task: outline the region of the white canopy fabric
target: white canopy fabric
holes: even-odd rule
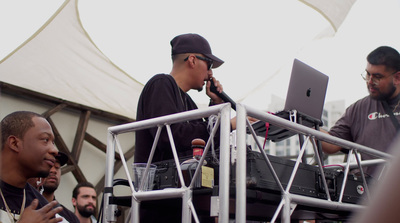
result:
[[[336,32],[345,19],[351,8],[355,2],[357,0],[299,0],[301,1],[313,8],[326,18],[331,24],[333,28],[334,28]]]
[[[221,35],[220,31],[208,28],[208,23],[201,20],[200,24],[206,24],[208,29],[202,29],[201,25],[196,25],[194,31],[206,35],[217,55],[227,62],[214,73],[224,86],[224,91],[237,101],[261,109],[268,109],[271,94],[284,98],[289,80],[291,66],[294,56],[330,76],[327,98],[338,100],[343,98],[343,89],[354,89],[355,82],[361,88],[345,96],[351,103],[366,95],[364,84],[357,73],[365,67],[365,56],[373,49],[380,45],[390,45],[396,47],[398,42],[397,30],[381,24],[392,24],[385,21],[394,22],[399,3],[395,0],[378,1],[330,0],[295,0],[287,2],[304,3],[321,13],[334,27],[324,30],[314,30],[303,37],[304,29],[311,25],[302,20],[300,14],[294,14],[279,7],[275,9],[268,4],[252,8],[252,4],[246,9],[255,14],[268,14],[267,9],[272,8],[283,16],[267,17],[256,17],[246,20],[236,15],[237,20],[230,21],[225,26],[234,27],[234,31]],[[0,62],[0,81],[5,82],[67,100],[131,118],[135,118],[138,98],[143,85],[113,64],[93,43],[81,24],[77,7],[77,0],[66,0],[52,18],[28,40]],[[128,27],[134,25],[133,34],[146,33],[146,35],[131,35],[128,41],[137,43],[125,48],[129,55],[119,50],[114,55],[108,51],[108,55],[112,58],[121,55],[126,59],[117,63],[129,71],[129,66],[122,64],[128,60],[129,65],[140,64],[129,72],[134,77],[144,83],[154,74],[167,71],[164,67],[170,66],[170,61],[165,59],[166,52],[171,53],[167,43],[172,35],[185,32],[190,29],[178,27],[182,32],[171,31],[162,29],[163,35],[154,35],[151,31],[158,30],[163,27],[156,26],[147,19],[145,23],[137,22],[137,17],[124,18],[124,23],[109,22],[114,26]],[[249,38],[242,42],[233,39],[218,43],[215,38],[219,36],[236,36],[237,33],[245,33]],[[194,92],[192,96],[199,106],[206,106],[209,100],[205,95]],[[363,5],[374,6],[374,16],[361,17],[365,12]],[[131,44],[111,37],[113,47],[119,40],[126,46]],[[227,4],[223,1],[213,12],[224,9]],[[131,9],[145,11],[153,8],[146,6]],[[125,33],[115,32],[118,36],[130,36]],[[261,20],[264,26],[250,22]],[[157,61],[157,65],[145,63],[149,61]],[[119,6],[108,10],[121,10]],[[99,36],[107,38],[103,31]],[[187,7],[177,10],[188,11]],[[109,20],[111,15],[102,16]],[[106,32],[115,33],[108,28]],[[371,26],[375,32],[369,32]],[[280,33],[286,33],[283,39]],[[139,48],[147,48],[146,52]],[[294,23],[301,20],[302,24]],[[105,52],[107,47],[101,47]],[[232,46],[238,47],[233,51]],[[93,31],[93,38],[97,37]],[[101,41],[95,41],[100,45]]]
[[[70,101],[134,119],[136,115],[137,102],[143,85],[112,63],[94,44],[82,26],[79,16],[76,0],[66,0],[54,15],[30,38],[0,62],[0,81]]]

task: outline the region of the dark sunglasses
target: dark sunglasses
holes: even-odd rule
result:
[[[194,56],[199,59],[207,62],[207,65],[209,71],[211,69],[213,64],[213,60],[211,60],[211,59],[196,55]],[[188,60],[189,56],[185,58],[184,61],[187,61]]]

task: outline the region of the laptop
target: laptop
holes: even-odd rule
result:
[[[296,111],[298,123],[309,127],[322,126],[322,122],[321,120],[325,99],[329,77],[321,72],[304,63],[297,59],[295,59],[293,63],[292,70],[285,103],[284,110],[274,114],[279,117],[290,120],[290,115],[292,111]],[[295,133],[277,126],[270,125],[269,126],[267,139],[275,142],[280,141],[296,134]],[[257,135],[265,137],[266,133],[265,122],[259,121],[252,124]],[[301,118],[301,123],[298,122]]]

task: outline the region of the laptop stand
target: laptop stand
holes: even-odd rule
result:
[[[271,140],[273,142],[278,142],[286,139],[292,136],[297,134],[297,133],[281,127],[275,125],[269,124],[268,132],[267,134],[265,122],[259,121],[252,125],[253,128],[258,136],[263,137],[267,137],[267,140]],[[305,126],[314,128],[314,129],[319,131],[321,126],[323,125],[322,121],[314,118],[302,113],[295,110],[289,111],[281,111],[275,114],[275,115],[279,117],[287,120],[292,121]],[[317,146],[319,154],[322,158],[323,153],[322,152],[322,146],[319,140],[317,142]],[[299,142],[301,147],[304,142],[304,136],[298,133],[299,137]],[[303,162],[306,162],[306,156],[303,156]]]

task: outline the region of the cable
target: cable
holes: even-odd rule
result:
[[[214,127],[215,129],[215,125],[217,121],[220,117],[220,115],[210,115],[208,121],[207,129],[210,135],[213,129]],[[217,164],[219,164],[219,160],[215,150],[215,147],[214,140],[211,140],[211,153],[213,161]]]

